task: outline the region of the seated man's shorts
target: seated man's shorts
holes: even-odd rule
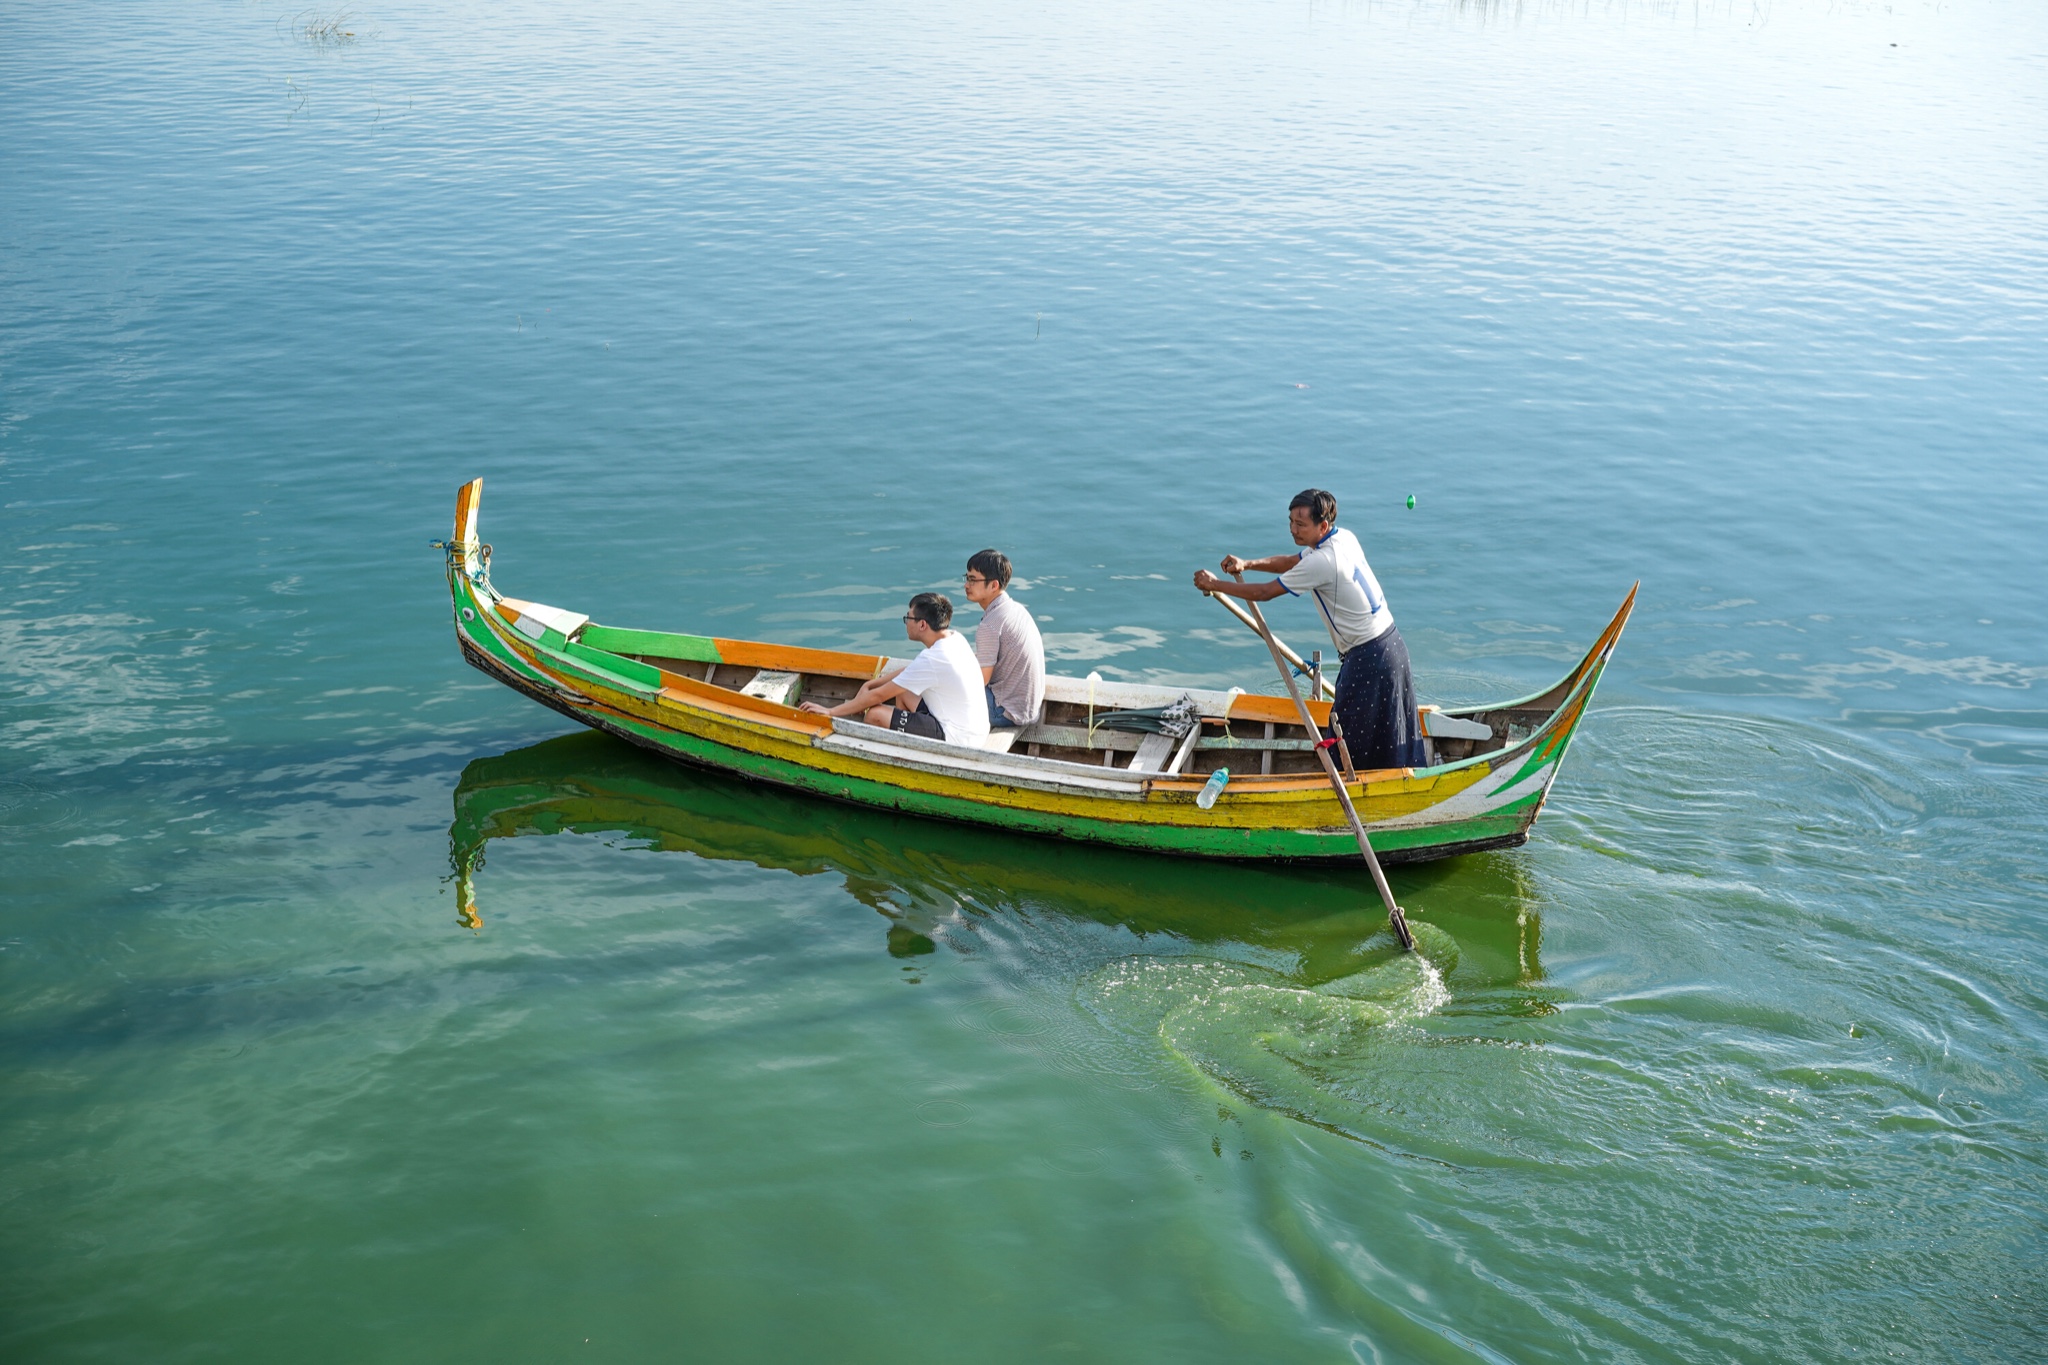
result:
[[[987,703],[990,725],[992,729],[1020,728],[1018,724],[1000,704],[995,701],[992,687],[985,685],[985,698]]]
[[[893,706],[889,727],[895,731],[938,740],[944,740],[943,727],[922,700],[914,711]]]

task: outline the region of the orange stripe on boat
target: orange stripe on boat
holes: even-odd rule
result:
[[[714,637],[713,641],[723,664],[867,679],[877,676],[888,663],[886,657]]]

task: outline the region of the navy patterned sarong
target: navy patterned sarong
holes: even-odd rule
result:
[[[1333,715],[1340,724],[1355,769],[1426,767],[1428,762],[1407,650],[1398,629],[1390,625],[1383,633],[1344,654],[1335,687]]]

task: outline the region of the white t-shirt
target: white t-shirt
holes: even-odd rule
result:
[[[1315,546],[1302,552],[1298,564],[1281,575],[1279,581],[1290,593],[1309,592],[1314,596],[1340,654],[1379,636],[1394,624],[1389,606],[1355,536],[1347,530],[1334,528]]]
[[[989,734],[988,711],[979,664],[974,651],[960,631],[950,629],[902,670],[892,681],[918,696],[940,724],[947,742],[979,747]]]

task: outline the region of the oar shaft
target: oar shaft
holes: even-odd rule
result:
[[[1327,750],[1321,743],[1323,736],[1289,670],[1278,643],[1273,636],[1256,601],[1249,601],[1250,617],[1269,650],[1287,688],[1303,726],[1316,744],[1315,750],[1350,826],[1389,914],[1390,924],[1403,948],[1413,951],[1413,939],[1402,911],[1396,901],[1344,782]],[[1233,574],[1238,581],[1242,582],[1242,574]]]
[[[1270,635],[1270,630],[1261,632],[1259,623],[1244,609],[1238,606],[1232,598],[1221,594],[1212,594],[1213,600],[1217,601],[1243,624],[1257,634]],[[1274,636],[1272,642],[1284,658],[1303,673],[1310,673],[1309,665],[1283,641]],[[1327,679],[1319,679],[1322,691],[1334,697],[1334,686]]]

